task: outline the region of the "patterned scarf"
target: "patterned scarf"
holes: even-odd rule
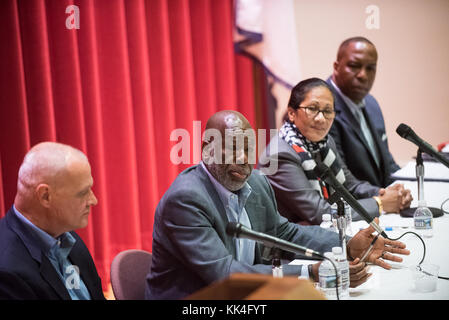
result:
[[[329,167],[334,174],[337,180],[342,184],[345,182],[345,177],[344,172],[336,160],[336,156],[332,149],[328,145],[327,140],[327,136],[322,140],[318,142],[312,142],[303,136],[297,127],[293,123],[286,121],[279,131],[279,136],[289,144],[298,154],[301,160],[301,164],[306,176],[313,188],[319,192],[321,197],[327,199],[329,196],[328,188],[324,182],[315,174],[313,170],[316,166],[316,162],[313,157],[312,154],[320,153],[322,161],[325,165]]]

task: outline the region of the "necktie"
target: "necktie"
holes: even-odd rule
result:
[[[53,256],[57,263],[60,275],[73,301],[74,300],[90,300],[90,296],[87,288],[81,278],[79,269],[69,261],[68,256],[72,246],[67,247],[68,243],[64,242],[61,247],[61,242],[59,239],[57,244],[53,247]]]
[[[363,110],[364,110],[364,106],[359,108],[358,108],[356,112],[356,116],[358,119],[362,132],[369,147],[370,151],[374,158],[376,163],[377,167],[380,167],[380,163],[374,139],[366,121]]]

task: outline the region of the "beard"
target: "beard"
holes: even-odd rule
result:
[[[214,163],[207,166],[210,172],[217,180],[220,183],[227,189],[231,191],[237,191],[241,189],[249,178],[251,174],[252,170],[252,166],[248,164],[216,164]]]

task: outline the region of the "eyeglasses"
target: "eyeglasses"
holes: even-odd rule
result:
[[[321,112],[323,115],[325,119],[330,120],[335,118],[335,110],[326,108],[321,110],[318,107],[314,106],[300,106],[297,108],[301,108],[305,110],[306,115],[310,118],[314,118]]]

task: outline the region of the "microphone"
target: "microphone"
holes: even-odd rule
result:
[[[436,150],[429,144],[423,140],[419,137],[417,135],[410,127],[402,123],[397,127],[396,131],[400,137],[408,140],[418,146],[421,150],[434,158],[439,161],[447,167],[449,168],[449,161],[445,158]]]
[[[279,238],[260,232],[255,231],[250,229],[239,223],[233,222],[228,222],[226,229],[226,233],[231,236],[239,238],[244,238],[253,240],[257,242],[263,243],[266,247],[274,247],[282,249],[297,254],[302,254],[306,256],[315,258],[320,260],[324,259],[323,255],[313,250]]]
[[[314,169],[315,174],[326,182],[333,187],[336,193],[341,197],[355,210],[363,217],[365,221],[371,225],[375,230],[385,238],[389,239],[386,234],[374,220],[366,211],[363,207],[337,179],[330,169],[324,163],[318,162]]]

